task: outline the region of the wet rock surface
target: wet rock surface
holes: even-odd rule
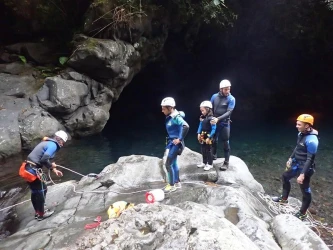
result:
[[[261,193],[262,186],[255,180],[242,160],[233,156],[230,160],[230,168],[225,172],[218,172],[217,182],[222,181],[220,176],[229,171],[227,180],[236,180],[221,185],[210,182],[198,181],[196,174],[203,176],[203,169],[199,169],[189,161],[186,172],[181,169],[183,176],[182,188],[166,195],[165,199],[159,203],[151,204],[145,204],[145,192],[149,190],[163,187],[163,171],[160,164],[162,160],[155,157],[133,155],[120,158],[117,163],[109,165],[103,170],[99,179],[91,177],[83,177],[79,183],[72,181],[50,186],[47,196],[47,206],[56,211],[52,216],[42,221],[35,221],[32,206],[17,206],[15,211],[18,228],[16,232],[2,241],[2,249],[160,249],[282,249],[304,249],[315,241],[318,246],[325,246],[322,240],[317,235],[313,234],[309,244],[305,245],[301,235],[281,234],[283,227],[289,227],[287,222],[280,226],[281,218],[274,215],[267,209],[268,205],[257,195]],[[119,218],[109,220],[106,211],[110,205],[119,200],[136,203],[136,207],[124,211]],[[186,148],[179,160],[191,159],[195,163],[200,155]],[[93,229],[84,229],[85,225],[93,223],[97,215],[102,216],[102,222]],[[306,224],[299,221],[297,231],[309,230]],[[210,171],[205,171],[206,179],[210,175],[214,176],[215,168]],[[294,241],[293,245],[282,242]],[[41,241],[32,241],[38,237]],[[28,194],[22,199],[28,199]]]

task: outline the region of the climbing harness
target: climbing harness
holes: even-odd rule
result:
[[[210,137],[210,134],[205,131],[202,131],[200,135],[200,144],[212,144],[212,139],[209,139],[209,143],[206,143],[206,139]]]
[[[43,172],[42,168],[37,168],[36,173],[37,171],[37,177],[43,182],[47,182],[48,180],[47,175]]]

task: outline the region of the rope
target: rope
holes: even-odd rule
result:
[[[280,204],[282,203],[272,201],[272,198],[268,195],[258,192],[258,196],[268,205],[268,209],[272,212],[276,214],[295,214],[299,209],[300,208],[296,205],[286,204]],[[329,234],[333,235],[333,228],[328,227],[322,223],[322,222],[315,219],[314,218],[311,213],[307,211],[307,218],[304,220],[306,221],[308,226],[313,229],[316,230],[318,236],[321,237],[321,233],[319,229],[323,229],[327,231]],[[328,247],[332,247],[333,245],[327,245]]]
[[[56,166],[67,170],[74,173],[83,177],[86,177],[86,175],[84,175],[75,171],[60,165],[56,165]],[[50,175],[49,176],[50,178]]]

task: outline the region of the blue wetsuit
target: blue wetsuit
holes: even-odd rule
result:
[[[235,107],[236,101],[234,97],[230,94],[225,96],[218,92],[211,97],[211,102],[213,106],[213,113],[214,117],[218,118],[218,121],[215,135],[213,145],[212,144],[213,157],[217,159],[217,150],[218,138],[221,133],[222,136],[222,140],[224,144],[224,152],[225,162],[229,162],[230,152],[229,138],[230,136],[230,117],[232,112]]]
[[[165,165],[168,172],[169,184],[173,186],[175,183],[179,182],[179,168],[177,162],[177,157],[179,153],[185,145],[184,144],[184,137],[188,133],[189,126],[185,120],[182,117],[176,109],[170,115],[166,117],[165,123],[167,132],[168,133],[166,149],[169,149]],[[175,139],[180,139],[182,143],[175,145],[171,142]]]
[[[37,176],[36,169],[41,168],[44,166],[51,170],[52,164],[50,161],[54,157],[56,153],[60,148],[60,146],[56,140],[49,138],[39,143],[28,156],[27,159],[26,170]],[[31,190],[31,198],[32,204],[35,210],[35,213],[40,216],[44,216],[44,209],[45,199],[47,191],[47,187],[45,183],[38,178],[32,182],[28,182]]]
[[[297,144],[295,149],[290,157],[292,160],[291,168],[287,171],[283,173],[282,177],[283,185],[283,192],[282,197],[286,200],[289,195],[291,187],[290,180],[295,177],[297,177],[301,174],[304,174],[304,178],[303,183],[299,185],[303,196],[301,210],[300,208],[301,213],[305,214],[310,205],[312,198],[310,184],[310,178],[314,173],[315,169],[315,165],[314,161],[317,151],[319,143],[318,138],[318,132],[313,129],[310,132],[305,134],[301,133],[298,134]]]

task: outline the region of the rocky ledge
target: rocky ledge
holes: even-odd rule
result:
[[[201,155],[186,148],[179,160],[182,187],[167,195],[164,200],[153,204],[147,204],[145,200],[145,191],[164,187],[162,164],[162,159],[140,155],[120,157],[117,163],[106,166],[97,179],[90,177],[84,177],[78,182],[70,181],[50,186],[47,196],[47,204],[56,211],[51,217],[41,221],[35,221],[32,205],[28,202],[7,210],[3,223],[9,220],[17,226],[14,233],[1,241],[1,249],[101,249],[229,249],[265,249],[269,250],[278,249],[294,250],[315,249],[329,249],[325,244],[306,224],[289,214],[274,214],[264,200],[260,198],[264,193],[262,186],[255,180],[244,162],[239,158],[231,156],[229,169],[223,172],[214,170],[206,171],[195,166],[201,159]],[[125,201],[135,203],[135,207],[124,211],[118,218],[108,218],[107,210],[115,201]],[[102,216],[102,222],[94,229],[84,229],[85,225],[92,223],[97,216]],[[215,163],[216,170],[223,161],[219,158]],[[29,192],[21,201],[29,199]],[[295,203],[300,202],[295,199],[290,199]]]

